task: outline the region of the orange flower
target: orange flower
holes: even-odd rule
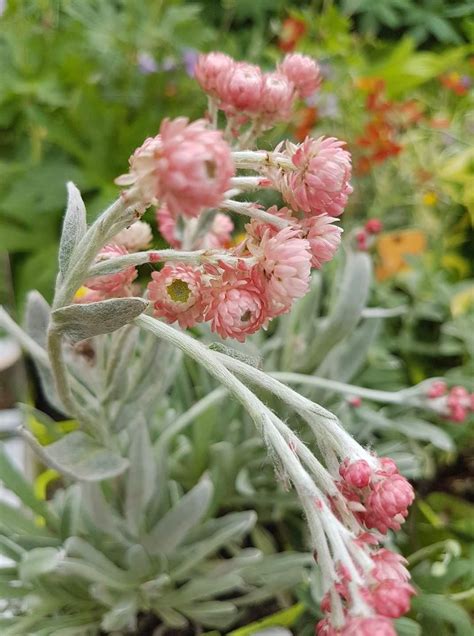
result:
[[[292,17],[288,17],[283,22],[281,31],[279,37],[278,45],[281,50],[285,52],[289,52],[293,51],[301,38],[303,37],[307,30],[306,22],[300,19]]]
[[[294,131],[294,135],[297,140],[301,142],[309,135],[317,120],[318,116],[317,109],[314,107],[306,107],[299,110],[296,114],[296,119]]]

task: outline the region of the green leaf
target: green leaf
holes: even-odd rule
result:
[[[47,332],[49,324],[51,312],[50,306],[41,294],[36,291],[30,291],[27,296],[25,312],[25,328],[27,332],[34,341],[46,350],[47,336]]]
[[[52,314],[53,323],[58,331],[62,332],[74,342],[114,331],[129,323],[147,308],[148,302],[141,298],[116,298],[98,302],[83,304],[74,304],[55,310]]]
[[[435,620],[441,624],[448,623],[453,627],[456,636],[472,636],[472,627],[469,615],[461,606],[441,595],[433,594],[422,594],[412,599],[412,609],[417,613]]]
[[[17,495],[24,505],[31,509],[35,513],[44,517],[47,521],[49,525],[55,525],[54,519],[49,510],[47,503],[37,498],[31,485],[26,480],[21,472],[14,466],[4,449],[4,445],[0,443],[0,481],[3,481],[4,486]]]
[[[453,451],[455,447],[454,443],[451,437],[441,428],[423,420],[414,418],[396,418],[394,424],[394,428],[411,438],[430,442],[438,448],[447,452]]]
[[[56,570],[58,566],[64,558],[64,552],[51,547],[45,547],[31,550],[24,555],[19,565],[19,574],[22,581],[27,583],[42,575],[48,574]]]
[[[73,478],[84,481],[99,481],[120,475],[129,467],[129,461],[115,452],[99,444],[95,439],[80,431],[73,431],[55,443],[40,448],[43,459],[48,462],[51,467]]]
[[[213,485],[208,477],[204,477],[198,484],[183,497],[178,502],[156,525],[146,538],[144,544],[151,554],[161,553],[166,555],[171,553],[181,544],[188,534],[204,517],[210,504],[213,492]]]
[[[420,625],[415,621],[409,618],[403,617],[395,621],[395,625],[398,636],[422,636],[422,630]]]

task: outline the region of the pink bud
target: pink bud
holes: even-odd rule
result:
[[[430,398],[437,398],[443,396],[447,390],[447,386],[445,382],[441,380],[436,380],[432,382],[427,391],[427,396]]]
[[[223,107],[231,110],[255,113],[260,110],[261,101],[263,86],[263,75],[259,67],[251,64],[240,62],[233,67],[232,71],[219,89],[219,96],[223,103]]]
[[[414,588],[407,583],[393,580],[384,580],[372,589],[371,596],[372,605],[378,614],[390,618],[398,618],[408,612],[410,608],[410,602],[411,596],[415,594]]]
[[[261,97],[260,110],[267,119],[271,121],[282,121],[290,117],[294,94],[294,87],[285,76],[279,73],[268,73],[264,75],[263,87]]]
[[[355,236],[358,249],[362,251],[367,251],[368,249],[368,241],[367,243],[368,236],[366,231],[365,230],[361,230],[357,232]]]
[[[306,98],[311,96],[321,84],[321,78],[319,66],[311,57],[296,53],[285,56],[283,62],[279,65],[278,70],[288,78],[288,80],[294,84],[301,98]]]
[[[339,468],[339,472],[342,478],[351,486],[361,489],[366,487],[370,482],[372,474],[372,470],[369,465],[365,460],[359,460],[351,462],[346,458]]]
[[[366,231],[370,234],[377,234],[381,232],[383,228],[383,225],[380,219],[376,218],[372,218],[374,219],[369,219],[366,223],[364,227]]]
[[[200,55],[194,69],[195,77],[203,90],[208,93],[212,94],[216,94],[219,86],[232,71],[234,64],[233,59],[227,55],[221,52],[211,52],[207,54]]]

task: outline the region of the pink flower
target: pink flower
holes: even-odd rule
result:
[[[194,74],[202,89],[206,92],[212,95],[216,95],[221,84],[232,72],[235,62],[231,57],[221,52],[211,52],[209,53],[200,55],[194,68]]]
[[[261,100],[264,82],[261,70],[258,66],[242,62],[234,64],[231,72],[222,80],[218,89],[218,93],[221,100],[223,108],[232,112],[254,114],[260,111]]]
[[[308,290],[311,265],[311,257],[308,241],[301,238],[299,229],[293,226],[289,226],[273,234],[266,229],[258,246],[249,241],[249,249],[259,261],[267,283],[266,287],[270,311],[272,316],[278,315],[288,310],[294,300],[305,295]]]
[[[232,238],[232,232],[234,228],[234,224],[228,215],[221,213],[217,213],[214,218],[209,231],[207,232],[199,243],[198,247],[206,249],[215,249],[228,247]]]
[[[251,219],[251,221],[245,225],[245,229],[251,241],[258,244],[261,240],[264,234],[267,232],[272,236],[278,233],[278,229],[274,224],[266,223],[256,219]],[[296,226],[298,222],[296,218],[293,217],[289,208],[285,207],[278,209],[276,205],[272,205],[267,211],[267,213],[286,220]]]
[[[325,214],[321,215],[304,219],[302,223],[304,230],[307,232],[306,237],[310,245],[312,256],[312,266],[316,268],[320,269],[323,263],[330,261],[334,256],[340,244],[341,240],[342,228],[335,224],[335,218]]]
[[[161,234],[171,247],[178,248],[181,246],[181,240],[178,238],[176,230],[176,220],[166,205],[163,205],[156,209],[155,216],[157,226]]]
[[[398,474],[393,474],[382,479],[372,486],[372,490],[365,503],[367,511],[364,518],[365,523],[368,528],[376,528],[382,533],[386,533],[388,529],[398,530],[408,514],[408,508],[414,500],[414,492],[412,487],[404,477]]]
[[[148,286],[149,299],[153,302],[155,315],[166,319],[170,323],[177,321],[181,327],[186,328],[190,327],[203,319],[204,305],[202,291],[202,279],[200,270],[184,264],[166,264],[161,271],[152,273],[152,280]]]
[[[302,211],[309,215],[326,213],[332,216],[339,216],[343,213],[349,195],[352,191],[349,181],[351,174],[351,158],[349,153],[343,149],[344,143],[334,138],[326,138],[322,137],[315,139],[308,137],[303,143],[293,147],[289,146],[291,159],[296,170],[282,170],[276,180],[276,186],[280,188],[284,198],[293,209]]]
[[[118,297],[129,296],[131,293],[130,285],[137,276],[137,272],[135,266],[130,266],[122,270],[109,274],[95,276],[89,279],[85,282],[85,286],[90,289],[100,293],[104,297]],[[123,247],[118,245],[110,244],[102,248],[94,261],[98,263],[128,254],[128,251]],[[92,303],[92,300],[87,301]]]
[[[148,223],[141,221],[136,221],[134,224],[118,233],[113,239],[114,244],[119,245],[125,248],[130,252],[134,252],[148,248],[151,244],[153,236],[152,235],[151,229]]]
[[[129,185],[134,186],[127,196],[133,200],[132,192],[145,207],[159,201],[166,204],[173,215],[180,213],[192,217],[197,216],[205,208],[217,206],[228,188],[235,170],[229,145],[225,142],[220,131],[208,129],[205,120],[199,120],[189,124],[187,118],[178,118],[174,120],[167,119],[162,122],[159,135],[153,138],[148,138],[141,147],[137,149],[130,159],[130,172],[115,180],[120,185]]]
[[[297,53],[293,53],[285,56],[282,63],[278,66],[278,70],[287,77],[289,81],[293,83],[301,98],[306,98],[311,96],[317,89],[320,85],[322,80],[319,67],[315,60],[308,56]]]
[[[391,621],[389,619],[379,616],[375,616],[373,617],[351,617],[340,632],[341,636],[396,636],[396,632]]]
[[[260,110],[265,118],[268,122],[284,121],[290,117],[294,98],[294,86],[283,74],[275,72],[265,74],[264,77],[260,106]]]
[[[391,580],[403,582],[407,581],[411,577],[405,566],[407,562],[404,557],[385,548],[381,548],[371,556],[374,563],[374,567],[371,574],[376,581],[381,582],[385,580]]]
[[[223,338],[234,338],[241,342],[245,340],[246,336],[255,332],[267,323],[268,315],[263,282],[257,268],[248,268],[244,262],[240,261],[238,267],[231,267],[223,263],[219,264],[221,268],[220,274],[211,279],[210,285],[206,290],[206,299],[208,304],[205,319],[211,321],[211,330],[217,333]]]
[[[381,582],[371,590],[371,602],[376,612],[383,616],[390,618],[398,618],[409,611],[411,596],[416,593],[413,587],[407,583],[394,580],[386,580]]]
[[[350,461],[347,457],[340,466],[339,471],[340,476],[351,486],[358,488],[365,488],[370,482],[372,474],[372,470],[367,461],[363,460]]]

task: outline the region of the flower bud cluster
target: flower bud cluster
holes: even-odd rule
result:
[[[347,458],[340,464],[338,488],[348,508],[357,520],[358,535],[354,542],[358,549],[364,552],[368,560],[364,566],[359,565],[356,572],[361,575],[358,582],[343,563],[339,565],[338,580],[324,596],[320,607],[327,616],[318,623],[316,630],[317,636],[362,636],[376,634],[383,636],[395,636],[396,632],[392,620],[400,617],[409,611],[411,597],[416,591],[408,582],[410,576],[405,566],[407,561],[400,555],[379,546],[379,534],[366,531],[371,528],[385,535],[389,528],[397,530],[407,515],[407,510],[414,497],[413,489],[406,479],[400,475],[394,462],[388,458],[379,458],[375,468],[363,459],[352,461]]]
[[[466,388],[461,386],[454,386],[450,390],[444,381],[440,380],[434,380],[427,390],[426,395],[434,408],[445,418],[455,423],[464,423],[468,418],[470,413],[474,413],[474,394],[470,394]]]
[[[236,127],[251,121],[258,121],[262,128],[269,127],[279,121],[283,121],[289,118],[296,98],[304,99],[312,95],[322,82],[318,64],[310,57],[295,53],[287,55],[275,71],[264,73],[259,66],[243,62],[239,62],[221,52],[213,52],[200,56],[195,67],[195,76],[202,89],[210,96],[219,109],[223,110]]]
[[[347,499],[350,507],[356,508],[359,521],[368,529],[375,529],[385,535],[389,529],[398,530],[408,514],[408,509],[414,498],[414,492],[412,487],[406,479],[399,472],[395,463],[390,458],[380,458],[378,468],[374,471],[365,460],[351,461],[347,459],[340,465],[340,472],[341,480],[339,484],[341,492]]]

